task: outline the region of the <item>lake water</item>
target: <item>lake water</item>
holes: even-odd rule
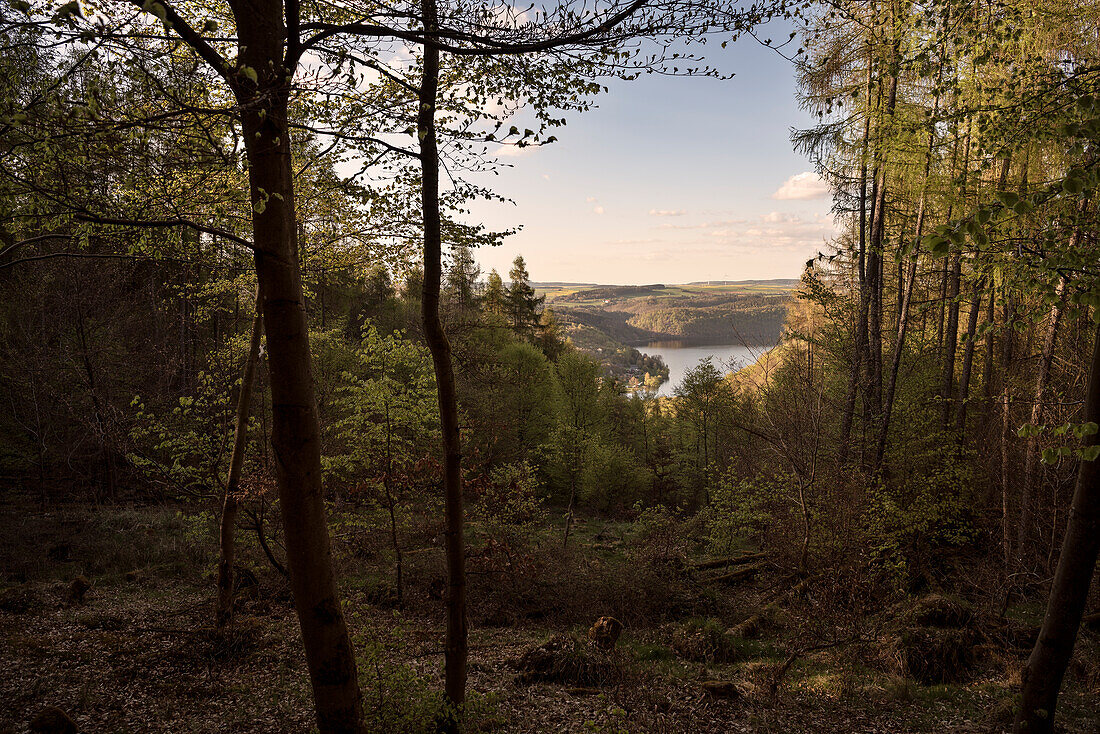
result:
[[[637,347],[643,353],[654,356],[659,355],[669,367],[670,379],[661,385],[657,394],[661,396],[671,396],[688,371],[697,366],[701,360],[710,357],[720,372],[725,373],[755,363],[757,359],[768,347],[758,346],[746,346],[739,344],[707,344],[686,340],[652,342],[646,345]]]

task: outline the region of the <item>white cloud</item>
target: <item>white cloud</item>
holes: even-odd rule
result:
[[[650,216],[666,217],[681,216],[686,214],[686,210],[662,210],[652,209],[648,212]]]
[[[586,198],[586,202],[590,203],[594,203],[597,201],[597,197],[590,196]]]
[[[514,144],[502,144],[496,151],[497,157],[519,157],[529,155],[533,153],[537,150],[538,146],[529,145],[521,146]]]
[[[603,215],[605,212],[605,210],[603,206],[596,206],[593,210],[595,214],[599,215]]]
[[[826,198],[830,192],[828,185],[814,172],[803,172],[790,177],[772,196],[773,199],[782,200],[805,200]]]

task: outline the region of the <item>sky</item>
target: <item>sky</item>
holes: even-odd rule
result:
[[[558,141],[542,148],[504,149],[498,175],[482,175],[474,178],[515,203],[475,203],[471,217],[492,228],[523,227],[500,247],[482,249],[477,256],[485,273],[494,267],[505,277],[516,254],[524,255],[532,280],[618,284],[683,283],[694,281],[798,278],[805,264],[835,232],[828,192],[813,172],[809,159],[792,151],[789,128],[809,126],[811,119],[797,104],[793,66],[780,55],[747,37],[720,50],[717,43],[704,46],[709,63],[736,75],[730,80],[644,76],[635,81],[610,84],[610,92],[597,98],[598,109],[569,117],[567,126],[555,131]]]

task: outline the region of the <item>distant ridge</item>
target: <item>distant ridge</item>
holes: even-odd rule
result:
[[[624,286],[620,284],[606,284],[587,282],[541,281],[532,281],[532,286],[538,288],[587,287],[626,287],[649,288],[660,288],[669,285],[694,285],[698,286],[715,285],[762,285],[766,284],[794,286],[800,283],[800,279],[758,279],[756,280],[719,280],[695,281],[679,284],[644,284],[636,286]]]
[[[795,286],[801,282],[800,279],[760,279],[756,280],[721,280],[695,281],[683,284],[686,285],[735,285],[749,284],[758,285],[769,284]]]

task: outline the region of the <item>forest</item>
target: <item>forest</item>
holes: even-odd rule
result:
[[[0,732],[945,732],[1095,732],[1100,725],[1100,595],[1094,582],[1100,537],[1100,164],[1100,4],[1086,0],[603,0],[514,5],[480,0],[419,0],[372,3],[319,0],[2,0],[0,29]],[[666,396],[631,390],[540,294],[522,256],[505,272],[481,270],[477,254],[513,236],[475,221],[470,208],[510,196],[479,184],[502,148],[568,144],[567,123],[624,84],[644,84],[647,76],[708,77],[717,95],[731,72],[707,60],[708,51],[730,44],[759,44],[788,60],[814,124],[790,136],[828,186],[839,229],[786,292],[677,303],[687,287],[583,291],[553,299],[576,320],[590,298],[624,298],[616,332],[602,331],[628,367],[662,370],[626,344],[634,330],[661,335],[746,313],[782,336],[755,364],[738,369],[704,359]]]

